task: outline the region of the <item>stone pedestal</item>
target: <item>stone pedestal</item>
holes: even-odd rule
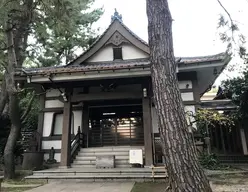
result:
[[[114,168],[115,166],[115,156],[113,155],[108,155],[104,156],[97,156],[96,159],[96,168]]]
[[[23,156],[23,160],[22,167],[24,170],[37,170],[41,169],[43,164],[44,154],[43,152],[24,152]]]

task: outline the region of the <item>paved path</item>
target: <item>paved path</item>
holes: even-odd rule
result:
[[[58,182],[50,183],[40,187],[26,191],[27,192],[46,192],[44,191],[53,192],[129,192],[132,190],[134,183],[135,182],[111,182],[113,183],[107,182],[93,182],[87,183],[75,182],[71,182],[73,181],[68,182],[62,181],[64,182]]]

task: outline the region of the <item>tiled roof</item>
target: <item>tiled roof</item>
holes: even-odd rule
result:
[[[109,70],[128,69],[141,68],[150,67],[150,63],[149,58],[143,58],[145,59],[125,60],[105,62],[89,63],[84,63],[83,65],[73,66],[74,65],[68,66],[49,67],[37,68],[33,68],[25,69],[26,73],[30,74],[31,75],[42,75],[51,74],[70,73],[81,72],[100,71]],[[201,57],[188,57],[176,58],[176,60],[181,59],[178,65],[183,64],[190,64],[208,62],[221,61],[225,59],[227,55],[225,53],[221,53],[221,54],[214,55]],[[23,74],[19,72],[15,73],[18,75],[22,75]]]
[[[51,74],[62,73],[68,73],[83,72],[98,71],[124,69],[140,68],[145,67],[149,67],[150,61],[147,59],[138,59],[137,60],[117,61],[113,62],[109,62],[89,63],[84,63],[84,65],[74,66],[67,66],[51,67],[39,68],[25,69],[26,72],[31,75],[32,74],[33,75],[37,74],[38,75],[43,75],[53,73]]]
[[[181,57],[181,59],[180,63],[196,63],[207,62],[211,62],[220,60],[224,59],[227,55],[225,52],[223,53],[222,53],[214,55],[206,56],[190,57]]]

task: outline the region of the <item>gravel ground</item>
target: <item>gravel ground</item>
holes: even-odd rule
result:
[[[222,176],[215,178],[217,177],[214,177],[210,179],[211,181],[212,188],[214,192],[248,192],[248,175],[230,175],[228,176]]]

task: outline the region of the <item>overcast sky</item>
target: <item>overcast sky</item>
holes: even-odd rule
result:
[[[173,33],[175,56],[198,56],[216,54],[225,51],[226,46],[219,40],[219,34],[217,29],[217,25],[220,14],[224,12],[217,2],[217,0],[169,0],[169,4],[174,21],[173,24]],[[99,27],[101,32],[105,30],[109,26],[111,17],[114,12],[114,9],[117,8],[117,10],[123,17],[123,22],[134,32],[143,39],[147,41],[148,38],[147,29],[146,0],[96,0],[94,7],[103,7],[105,12],[101,19],[93,27]],[[222,2],[235,20],[239,21],[239,27],[243,34],[248,34],[248,0],[222,0]],[[221,79],[226,78],[226,76],[222,75]]]

